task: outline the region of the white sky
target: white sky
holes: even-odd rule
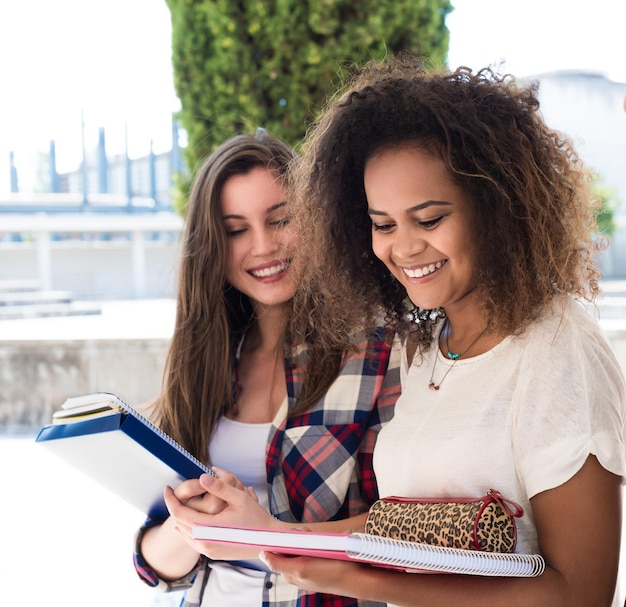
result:
[[[153,138],[156,151],[169,149],[171,142],[171,113],[179,107],[172,86],[170,16],[165,0],[0,0],[0,168],[0,193],[8,191],[8,150],[14,150],[21,186],[26,179],[27,166],[38,150],[47,154],[50,140],[56,140],[57,164],[59,171],[75,169],[81,158],[81,110],[84,114],[87,149],[93,149],[97,140],[99,126],[106,128],[107,148],[111,151],[123,151],[125,123],[128,127],[130,155],[141,155],[149,152],[149,141]]]
[[[9,149],[14,151],[22,190],[28,189],[37,152],[47,153],[50,140],[56,140],[58,170],[74,170],[81,159],[81,114],[83,110],[87,149],[94,148],[99,126],[106,127],[108,153],[121,152],[124,147],[124,129],[127,124],[130,156],[147,154],[151,138],[156,151],[168,150],[171,144],[170,116],[179,106],[172,87],[170,23],[166,0],[0,0],[0,194],[9,191]],[[596,0],[589,2],[570,0],[451,0],[455,6],[447,21],[451,34],[449,60],[451,68],[462,64],[477,68],[496,63],[515,75],[524,76],[560,69],[582,69],[602,72],[615,81],[626,82],[626,2],[622,0]]]
[[[464,64],[477,68],[504,60],[507,71],[517,76],[525,76],[561,69],[581,69],[601,72],[614,81],[626,83],[626,0],[451,0],[456,9],[448,16],[447,23],[450,30],[449,64],[452,68]]]

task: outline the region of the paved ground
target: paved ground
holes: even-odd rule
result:
[[[144,519],[142,514],[50,454],[42,452],[32,437],[11,438],[3,437],[0,441],[0,460],[2,464],[2,489],[0,503],[0,605],[62,605],[66,607],[110,607],[114,605],[138,607],[170,607],[179,603],[180,595],[165,595],[149,589],[136,576],[132,563],[132,541],[134,532]]]
[[[134,533],[143,520],[143,515],[62,461],[47,453],[42,452],[33,437],[8,437],[0,434],[0,466],[2,485],[0,496],[0,605],[63,605],[67,607],[109,607],[113,605],[140,607],[168,607],[179,603],[181,595],[165,595],[151,590],[136,577],[132,563],[132,545]],[[169,337],[173,328],[175,307],[173,300],[103,302],[102,315],[0,321],[0,340],[69,339],[140,337]],[[168,321],[155,323],[155,318]]]

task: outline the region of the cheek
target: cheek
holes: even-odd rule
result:
[[[388,261],[388,253],[387,248],[384,241],[380,235],[376,231],[372,231],[372,250],[375,256],[385,263],[386,265]]]
[[[457,265],[469,268],[473,267],[474,261],[473,242],[469,239],[465,233],[459,233],[458,238],[452,238],[447,242],[442,245],[442,250],[445,245],[445,250],[450,252],[450,256],[454,257],[457,261]]]
[[[287,249],[295,249],[300,244],[301,240],[300,236],[295,228],[290,227],[284,229],[281,236],[281,242],[283,247]]]

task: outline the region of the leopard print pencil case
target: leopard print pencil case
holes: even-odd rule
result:
[[[379,499],[370,508],[365,527],[365,533],[433,545],[490,552],[509,553],[514,551],[517,539],[517,531],[515,519],[523,515],[523,510],[519,504],[505,498],[497,490],[491,489],[481,498],[451,498],[431,499],[390,497]]]

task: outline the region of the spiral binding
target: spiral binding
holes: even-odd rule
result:
[[[349,557],[357,559],[416,570],[474,575],[491,576],[531,577],[541,575],[545,568],[545,561],[539,554],[491,553],[423,544],[419,545],[421,555],[415,556],[416,544],[412,542],[355,532],[352,536],[358,538],[364,547],[354,551],[348,550]]]

